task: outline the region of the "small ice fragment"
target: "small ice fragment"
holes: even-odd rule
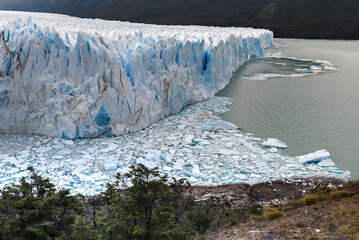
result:
[[[221,127],[219,128],[231,130],[237,129],[239,128],[235,125],[229,122],[221,120],[216,121],[207,123],[207,125],[217,127]]]
[[[344,172],[345,171],[336,170],[332,169],[334,170],[329,170],[329,172],[337,174],[343,174]]]
[[[148,143],[144,144],[141,146],[145,149],[152,149],[152,145],[150,144],[146,144]]]
[[[330,153],[326,150],[320,150],[313,153],[310,153],[305,155],[299,156],[297,157],[300,163],[305,164],[314,163],[318,163],[324,160],[329,159],[330,159]]]
[[[189,182],[194,183],[198,182],[198,178],[197,180],[196,178],[192,176],[189,178]]]
[[[189,135],[185,136],[182,142],[185,146],[186,145],[191,144],[194,137],[193,135]]]
[[[232,123],[221,120],[219,120],[217,121],[205,123],[198,123],[190,124],[192,127],[200,129],[203,131],[207,131],[216,132],[220,130],[231,130],[238,129],[238,127]]]
[[[116,151],[117,146],[116,144],[110,143],[109,143],[107,147],[107,148],[102,149],[98,152],[104,153],[113,152],[115,149]]]
[[[274,147],[273,147],[269,149],[268,152],[275,153],[279,152],[278,151],[278,149]]]
[[[152,161],[145,161],[144,165],[148,168],[152,169],[153,168],[157,167],[156,163]]]
[[[264,56],[262,57],[267,58],[280,58],[282,56],[281,52],[278,52],[274,53],[264,53]]]
[[[241,161],[242,159],[240,156],[236,155],[234,156],[233,156],[230,158],[236,161]]]
[[[309,69],[296,69],[296,71],[303,72],[309,72]]]
[[[193,167],[192,172],[193,176],[198,178],[199,177],[204,179],[208,178],[207,177],[205,174],[201,173],[198,165],[196,164],[194,164]]]
[[[11,164],[18,165],[19,161],[14,157],[9,157],[5,158],[5,161],[10,163]]]
[[[315,70],[321,70],[324,68],[316,66],[311,66],[310,69]]]
[[[223,137],[219,140],[222,142],[228,142],[234,140],[230,137]]]
[[[160,150],[152,150],[148,152],[144,157],[149,161],[156,162],[154,163],[159,163],[161,161],[161,157],[162,155]]]
[[[319,166],[326,167],[333,167],[337,165],[330,159],[326,159],[318,163]]]
[[[213,119],[214,118],[212,114],[210,112],[202,110],[197,110],[196,113],[193,114],[188,117],[188,122],[192,123],[196,123],[203,122],[209,119]]]
[[[172,167],[166,166],[165,167],[164,165],[163,170],[171,172],[169,171],[172,171]]]
[[[14,174],[10,177],[17,179],[21,179],[22,177],[26,177],[30,174],[26,171],[22,171],[24,172],[19,172],[15,174]]]
[[[64,143],[66,145],[74,145],[74,142],[71,140],[65,140],[61,142]]]
[[[53,148],[49,147],[46,147],[42,146],[40,147],[34,152],[39,153],[44,153],[49,151]]]
[[[273,138],[268,138],[266,142],[265,140],[262,144],[263,147],[270,147],[283,148],[287,148],[287,145],[283,142],[277,139]]]
[[[173,167],[174,170],[183,170],[183,162],[176,162]]]
[[[180,125],[179,124],[178,129],[182,130],[185,129],[186,125]]]
[[[162,159],[167,163],[171,163],[172,161],[172,159],[170,155],[166,153],[165,153],[161,155],[161,159]]]
[[[208,140],[204,140],[200,142],[202,143],[201,144],[206,146],[211,144],[210,143]]]
[[[108,171],[116,170],[118,166],[119,165],[115,162],[108,162],[103,165],[105,170]]]
[[[235,150],[227,149],[225,149],[221,148],[217,150],[218,152],[218,154],[225,155],[237,155],[241,154],[239,152]]]
[[[22,158],[23,157],[29,157],[30,155],[30,151],[29,150],[25,150],[20,152]]]

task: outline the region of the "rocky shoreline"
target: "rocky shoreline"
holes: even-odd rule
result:
[[[265,182],[252,185],[246,184],[232,184],[216,186],[193,186],[190,190],[190,194],[194,197],[195,201],[206,201],[210,199],[216,199],[233,209],[256,205],[261,207],[270,206],[279,206],[284,204],[285,202],[295,200],[300,198],[314,190],[318,190],[325,187],[340,187],[345,183],[343,180],[334,178],[299,178],[297,179],[287,179]]]

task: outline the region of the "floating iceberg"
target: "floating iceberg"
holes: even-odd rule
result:
[[[329,160],[330,158],[330,153],[326,150],[318,150],[320,151],[316,151],[316,152],[304,155],[298,157],[299,162],[303,164],[318,163],[319,163],[324,160]]]
[[[264,147],[268,147],[273,148],[271,147],[280,148],[285,148],[283,149],[287,148],[287,144],[286,144],[283,142],[277,139],[273,138],[268,138],[267,140],[262,143],[263,148]]]
[[[126,22],[83,19],[53,14],[14,12],[0,11],[0,133],[24,133],[45,135],[72,139],[79,138],[90,138],[102,135],[117,136],[142,129],[167,116],[178,113],[188,105],[210,98],[229,83],[234,71],[252,56],[263,56],[263,49],[272,45],[273,35],[272,31],[247,28],[228,28],[193,26],[162,26],[130,23]]]
[[[199,129],[203,131],[207,131],[216,132],[222,130],[232,130],[237,129],[239,128],[235,125],[229,122],[221,120],[218,120],[218,121],[202,123],[191,124],[192,127]]]

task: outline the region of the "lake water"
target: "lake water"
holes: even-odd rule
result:
[[[280,54],[273,54],[274,58],[265,58],[253,59],[238,70],[229,85],[217,95],[233,98],[230,110],[222,115],[223,119],[234,123],[248,132],[252,133],[261,138],[273,137],[281,140],[288,144],[288,149],[280,151],[285,155],[296,156],[322,149],[327,149],[341,170],[350,170],[353,179],[359,178],[359,88],[359,41],[302,40],[275,39],[275,47],[268,50],[267,54],[281,52],[281,57],[275,57]],[[326,62],[316,61],[301,61],[297,59],[313,59],[330,61],[333,66]],[[301,74],[306,76],[298,78]]]

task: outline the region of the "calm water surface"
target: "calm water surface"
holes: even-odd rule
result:
[[[275,58],[253,59],[236,72],[230,84],[217,95],[233,98],[233,103],[230,107],[230,111],[222,115],[225,120],[235,123],[246,131],[263,138],[272,137],[280,139],[288,144],[288,148],[281,153],[291,156],[296,156],[322,149],[327,149],[340,169],[351,171],[353,179],[359,179],[359,49],[359,41],[302,40],[275,39],[276,48],[269,49],[267,53],[281,52],[281,58]],[[316,74],[309,75],[325,65],[315,61],[301,61],[296,59],[313,59],[330,61],[337,70],[328,69]],[[298,78],[301,74],[306,76]],[[294,57],[294,59],[284,57]]]

